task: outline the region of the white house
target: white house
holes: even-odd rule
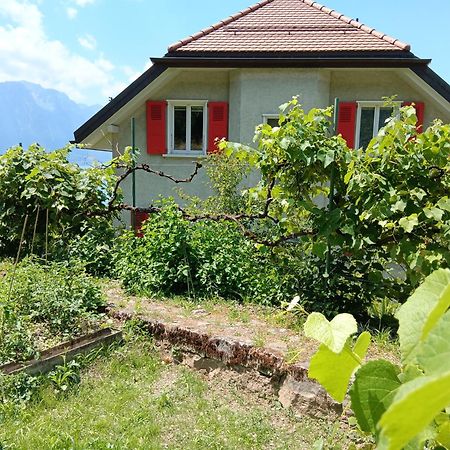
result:
[[[145,163],[178,177],[184,177],[192,171],[192,160],[215,150],[215,139],[224,137],[231,141],[251,144],[255,128],[260,123],[277,119],[279,105],[298,94],[305,109],[330,106],[336,97],[341,100],[338,129],[351,147],[364,146],[378,130],[391,111],[383,106],[382,97],[397,95],[398,102],[415,104],[420,124],[428,125],[435,117],[450,123],[450,86],[428,67],[431,60],[419,58],[412,53],[409,45],[310,0],[262,0],[257,4],[170,46],[165,57],[151,59],[154,65],[77,130],[74,134],[76,142],[95,148],[108,148],[116,152],[131,144],[130,118],[134,117],[136,122],[136,145],[140,150],[139,163]],[[137,207],[145,207],[160,195],[174,195],[174,185],[167,180],[138,172],[136,186]],[[203,173],[192,184],[182,186],[187,192],[201,196],[208,193]],[[124,185],[125,200],[131,204],[131,187],[129,183]]]

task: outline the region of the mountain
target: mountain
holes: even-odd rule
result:
[[[73,131],[99,110],[100,106],[88,106],[75,103],[65,94],[56,90],[43,88],[39,85],[23,81],[18,82],[6,82],[0,83],[0,154],[8,148],[21,143],[26,147],[32,143],[37,142],[48,150],[53,150],[65,146],[73,137]]]

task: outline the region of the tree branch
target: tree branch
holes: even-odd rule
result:
[[[141,171],[159,176],[160,177],[168,179],[177,184],[182,183],[190,183],[197,176],[199,171],[202,167],[201,163],[197,161],[195,164],[195,169],[189,177],[180,179],[161,171],[152,169],[149,164],[143,164],[133,167],[120,164],[116,165],[116,169],[127,169],[118,178],[113,189],[111,197],[108,202],[106,210],[91,211],[86,212],[88,216],[93,216],[106,215],[121,209],[129,209],[127,208],[117,208],[114,204],[117,199],[120,186],[124,181],[127,178],[132,174]]]
[[[258,243],[271,247],[277,246],[302,236],[311,235],[315,234],[313,230],[303,230],[297,233],[292,233],[288,235],[283,235],[273,240],[266,239],[258,235],[244,224],[245,221],[253,222],[267,219],[276,224],[280,223],[278,219],[270,215],[270,207],[274,200],[272,193],[276,183],[276,177],[271,177],[267,186],[267,196],[262,211],[258,213],[248,214],[249,213],[229,214],[209,214],[193,215],[189,213],[179,205],[176,206],[184,219],[190,222],[197,222],[205,220],[216,221],[226,221],[235,223],[241,230],[244,236]],[[161,171],[152,169],[148,164],[142,164],[135,167],[131,167],[123,165],[117,165],[116,169],[125,168],[125,172],[119,176],[113,189],[112,195],[105,209],[101,210],[87,212],[87,216],[105,216],[117,211],[129,211],[134,213],[138,212],[152,214],[161,212],[162,208],[151,205],[145,208],[132,206],[125,203],[116,203],[120,187],[126,178],[138,171],[142,171],[168,179],[177,184],[182,183],[191,183],[202,167],[202,163],[196,162],[195,170],[189,177],[180,179],[165,173]]]

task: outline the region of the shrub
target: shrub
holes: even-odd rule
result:
[[[242,300],[247,299],[268,304],[279,303],[291,294],[282,291],[285,287],[282,271],[272,263],[270,253],[264,248],[258,248],[255,243],[244,237],[235,224],[224,222],[207,221],[189,222],[183,219],[181,214],[172,201],[164,201],[161,213],[152,215],[142,227],[143,237],[138,239],[132,232],[126,232],[119,238],[114,264],[117,276],[121,279],[126,289],[133,293],[156,294],[184,294],[218,296]]]
[[[117,232],[112,222],[101,219],[99,220],[91,220],[86,229],[81,230],[81,233],[59,249],[58,254],[53,257],[61,261],[67,260],[71,261],[73,260],[82,262],[87,272],[92,275],[99,277],[106,277],[111,276],[113,269],[113,254]]]
[[[123,282],[125,287],[132,292],[161,293],[180,293],[186,290],[189,274],[189,258],[190,250],[188,242],[188,223],[181,218],[181,214],[172,202],[164,202],[163,211],[159,214],[152,215],[150,219],[145,222],[142,229],[143,237],[138,239],[133,231],[126,232],[118,238],[114,263],[116,273]]]
[[[309,243],[304,244],[300,243],[280,250],[278,263],[283,267],[283,271],[296,281],[297,294],[300,298],[300,303],[306,311],[321,311],[327,318],[343,312],[348,312],[354,315],[361,323],[370,320],[368,310],[374,301],[380,301],[385,298],[397,298],[401,300],[405,298],[399,282],[393,284],[388,280],[379,280],[378,276],[380,264],[375,257],[359,259],[336,249],[332,250],[331,256],[330,273],[326,275],[326,267],[322,258],[314,254]]]
[[[248,300],[262,304],[274,306],[291,300],[293,296],[299,295],[301,304],[307,311],[320,310],[328,317],[347,310],[352,313],[362,321],[368,320],[367,308],[382,292],[385,297],[392,294],[388,283],[383,284],[384,290],[380,286],[372,267],[375,263],[373,259],[361,260],[334,250],[329,278],[325,274],[325,266],[322,259],[314,254],[310,244],[299,241],[288,246],[271,249],[246,238],[236,224],[231,222],[206,220],[191,222],[184,220],[176,205],[171,200],[162,202],[162,213],[152,215],[143,225],[141,239],[132,232],[127,232],[119,237],[114,261],[115,273],[129,292],[150,295],[165,295],[182,294],[220,297],[241,300]]]
[[[269,250],[263,247],[257,248],[255,243],[244,237],[236,225],[228,222],[203,221],[195,224],[191,227],[191,242],[193,257],[193,266],[197,288],[208,295],[219,296],[226,298],[245,299],[265,304],[279,304],[289,293],[280,296],[283,289],[283,277],[279,267],[272,265],[271,256]]]

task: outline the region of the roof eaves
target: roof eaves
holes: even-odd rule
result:
[[[156,64],[152,66],[99,111],[82,125],[74,132],[74,143],[80,143],[105,122],[133,98],[137,95],[147,86],[158,78],[163,72],[167,70],[168,67]]]
[[[188,37],[173,44],[168,47],[168,53],[173,52],[177,50],[183,46],[194,41],[215,31],[247,15],[252,12],[257,10],[270,3],[275,0],[263,0],[223,20]]]
[[[396,56],[388,54],[371,56],[367,53],[339,54],[332,55],[328,53],[310,55],[300,54],[291,54],[287,53],[282,55],[278,52],[262,54],[248,53],[237,54],[227,53],[206,56],[201,54],[183,56],[179,55],[167,55],[162,58],[150,58],[154,64],[170,67],[177,67],[192,68],[196,67],[211,68],[231,68],[250,67],[254,68],[273,67],[281,68],[296,67],[321,67],[334,68],[339,67],[350,68],[397,68],[402,67],[427,66],[432,60],[418,58],[413,55],[407,57],[399,52]]]
[[[411,68],[411,70],[431,87],[450,103],[450,85],[442,78],[435,72],[429,67],[425,66],[416,66]]]
[[[348,17],[342,14],[315,1],[311,0],[300,0],[305,3],[327,14],[359,29],[369,34],[371,34],[405,51],[410,51],[411,47],[410,44],[405,43],[397,39],[387,35],[370,27],[369,27],[362,23]]]

